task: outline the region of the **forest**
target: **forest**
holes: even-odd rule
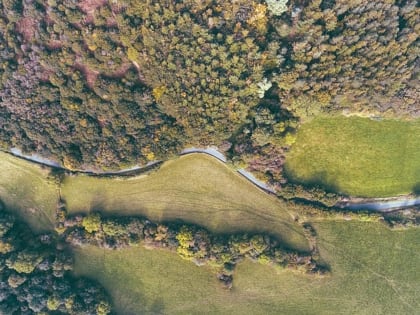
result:
[[[343,199],[337,178],[328,178],[323,171],[305,181],[292,181],[292,172],[287,176],[286,157],[305,124],[327,116],[364,116],[378,121],[390,118],[404,122],[420,118],[419,100],[420,4],[415,0],[0,0],[0,150],[20,149],[25,154],[36,154],[62,164],[69,178],[78,170],[113,171],[177,156],[185,148],[215,146],[235,168],[245,168],[259,179],[266,181],[283,199],[282,206],[264,211],[243,207],[243,211],[219,209],[222,217],[225,213],[249,213],[249,217],[275,221],[269,211],[277,211],[300,226],[298,233],[308,245],[308,251],[287,247],[285,241],[267,232],[215,233],[212,228],[180,219],[168,222],[154,221],[134,213],[128,216],[115,216],[98,209],[82,214],[75,211],[67,213],[65,199],[60,200],[50,225],[56,228],[47,233],[36,234],[21,220],[24,212],[32,220],[47,208],[42,191],[47,186],[28,181],[30,171],[24,168],[25,185],[11,185],[0,191],[4,199],[12,191],[10,200],[28,197],[27,203],[40,203],[19,212],[20,219],[0,201],[0,314],[111,314],[116,311],[112,290],[125,289],[124,277],[140,278],[132,269],[117,280],[124,284],[114,287],[113,282],[97,282],[77,275],[76,259],[85,249],[105,250],[150,249],[175,255],[214,273],[216,283],[229,291],[222,299],[211,298],[217,290],[194,279],[185,288],[204,289],[206,300],[223,301],[223,307],[276,307],[277,300],[286,297],[294,312],[297,305],[312,312],[317,295],[328,310],[335,303],[338,310],[354,310],[369,305],[372,310],[416,309],[418,302],[415,256],[418,251],[417,230],[420,218],[417,211],[395,212],[385,216],[328,211]],[[343,161],[342,154],[330,154],[331,143],[308,139],[317,149],[328,143],[321,153],[312,154],[318,167],[321,154]],[[48,177],[54,194],[64,187],[60,177],[63,173],[56,169]],[[129,292],[137,304],[148,300],[139,293],[155,294],[147,288]],[[246,304],[235,293],[261,295],[259,303]],[[415,165],[419,150],[401,152]],[[387,138],[390,148],[411,137]],[[297,163],[305,174],[307,157],[297,156]],[[380,164],[378,154],[370,162],[390,169],[385,158]],[[413,193],[418,193],[418,182],[407,181]],[[240,280],[238,269],[260,270],[260,274],[243,272]],[[320,124],[315,136],[322,136],[326,125]],[[190,207],[204,207],[201,196]],[[226,215],[226,227],[238,217]],[[360,139],[351,132],[346,144]],[[295,294],[304,301],[296,303],[290,292],[302,292]],[[408,165],[403,165],[411,177],[417,176]],[[165,266],[179,263],[174,255]],[[291,279],[284,270],[299,274]],[[234,283],[242,281],[242,287],[234,288]],[[370,288],[376,285],[383,296]],[[162,290],[162,297],[174,288]],[[13,168],[4,177],[13,176]],[[273,268],[273,275],[263,268]],[[176,301],[190,301],[176,296]],[[401,268],[401,257],[407,256]]]
[[[295,134],[300,124],[320,114],[346,113],[376,115],[380,117],[419,118],[418,61],[419,6],[416,0],[377,1],[357,0],[289,0],[285,6],[283,1],[173,1],[165,0],[133,1],[73,0],[31,1],[5,0],[0,5],[0,82],[0,146],[4,151],[14,147],[54,159],[71,170],[92,167],[103,170],[112,169],[172,157],[186,147],[215,145],[236,163],[244,166],[280,189],[287,181],[283,173],[285,154],[295,139]]]
[[[39,235],[34,235],[26,224],[18,220],[4,209],[0,209],[0,313],[14,315],[29,314],[67,314],[88,315],[92,314],[101,315],[111,314],[111,307],[109,299],[105,291],[99,284],[84,278],[75,278],[71,273],[73,266],[73,259],[68,249],[57,238],[55,234],[47,233]]]

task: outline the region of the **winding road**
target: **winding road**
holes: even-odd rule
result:
[[[350,202],[338,204],[337,203],[336,207],[352,210],[363,210],[383,212],[389,212],[400,209],[412,207],[420,205],[420,197],[414,198],[408,198],[404,196],[399,199],[392,198],[388,200],[384,199],[377,200],[370,202],[350,203]]]
[[[386,198],[377,198],[365,200],[361,199],[356,201],[352,200],[339,202],[334,207],[349,210],[362,210],[375,211],[384,213],[420,205],[420,197],[414,198],[413,197],[401,196],[402,197]],[[128,168],[114,171],[104,172],[99,172],[92,170],[71,170],[64,167],[58,162],[44,158],[36,154],[28,155],[24,155],[18,148],[12,148],[8,153],[20,158],[50,167],[57,168],[71,172],[99,176],[126,175],[133,175],[137,173],[148,169],[163,162],[160,160],[150,162],[142,167],[138,165]],[[215,147],[201,148],[190,147],[192,148],[187,148],[180,152],[180,155],[185,155],[195,153],[200,153],[209,155],[224,163],[227,163],[227,159],[224,154],[219,151]],[[254,175],[244,169],[237,169],[236,171],[258,187],[267,192],[275,194],[275,191],[265,183],[256,179]]]

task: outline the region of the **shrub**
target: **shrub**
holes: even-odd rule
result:
[[[87,232],[92,233],[100,230],[101,228],[101,218],[99,214],[97,213],[93,213],[83,218],[82,222],[82,226],[84,227]]]

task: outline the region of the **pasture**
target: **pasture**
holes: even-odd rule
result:
[[[108,290],[118,314],[282,314],[414,314],[420,307],[420,274],[417,269],[420,258],[420,230],[415,228],[392,231],[380,223],[309,218],[316,230],[321,259],[331,268],[331,273],[324,277],[303,274],[246,261],[239,263],[235,271],[232,291],[227,290],[219,283],[213,270],[208,267],[199,267],[171,252],[156,249],[152,250],[139,247],[117,250],[106,250],[90,246],[73,248],[75,256],[75,273],[98,280]],[[193,154],[166,163],[157,171],[149,175],[122,179],[100,178],[84,176],[71,176],[64,179],[62,193],[72,213],[95,211],[116,215],[141,215],[162,221],[182,220],[201,225],[216,233],[232,233],[238,231],[265,231],[282,238],[288,246],[305,251],[309,248],[300,226],[292,220],[300,205],[284,203],[261,191],[220,162],[208,156]],[[57,198],[57,188],[49,176],[49,170],[0,152],[1,163],[0,198],[6,206],[17,213],[37,231],[52,229]]]
[[[122,179],[101,178],[85,176],[66,177],[62,185],[62,196],[66,201],[69,213],[100,211],[105,215],[138,215],[147,217],[154,221],[162,221],[166,222],[180,220],[202,226],[215,233],[256,232],[267,232],[279,238],[289,247],[304,250],[308,250],[308,245],[301,228],[293,219],[293,214],[289,212],[287,204],[257,188],[247,180],[213,157],[202,154],[192,154],[164,163],[159,170],[149,175]]]
[[[335,117],[320,117],[302,125],[297,134],[297,140],[287,155],[285,167],[287,176],[291,181],[308,185],[317,185],[331,191],[338,192],[346,195],[364,197],[386,197],[414,193],[420,193],[420,121],[404,121],[390,120],[376,121],[366,118],[337,116]]]
[[[55,212],[57,202],[57,187],[52,178],[49,178],[49,169],[38,165],[12,156],[0,151],[0,199],[7,208],[15,212],[19,217],[23,219],[36,231],[43,231],[54,228]]]
[[[110,293],[120,314],[251,314],[415,314],[420,307],[420,274],[417,269],[420,258],[419,229],[400,231],[392,231],[377,223],[347,222],[324,222],[315,224],[319,239],[321,256],[331,267],[332,274],[323,278],[295,273],[287,270],[279,271],[270,266],[266,266],[248,261],[241,262],[235,271],[232,291],[225,290],[217,280],[214,273],[205,267],[197,267],[192,263],[181,259],[176,254],[158,250],[149,250],[138,248],[110,251],[89,247],[76,249],[76,273],[94,278],[101,282]]]

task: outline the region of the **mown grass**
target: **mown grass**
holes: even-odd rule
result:
[[[0,199],[9,210],[14,211],[17,215],[23,219],[36,231],[43,231],[53,228],[55,217],[55,210],[57,203],[57,193],[56,186],[53,181],[48,179],[49,170],[41,167],[35,164],[12,156],[0,151]]]
[[[287,270],[278,271],[271,267],[246,261],[239,264],[235,272],[233,288],[230,292],[222,288],[212,271],[204,267],[198,267],[172,253],[158,250],[149,250],[137,248],[113,251],[103,250],[91,247],[76,249],[76,273],[94,278],[100,281],[110,293],[119,314],[286,314],[416,314],[420,308],[420,274],[417,269],[420,258],[419,229],[400,231],[391,231],[377,223],[345,222],[325,222],[315,224],[319,237],[320,255],[331,265],[332,274],[323,278],[294,273]]]
[[[411,122],[391,120],[376,121],[365,118],[336,116],[338,117],[321,117],[303,125],[298,131],[297,140],[288,154],[285,167],[287,175],[292,181],[310,185],[319,185],[333,191],[355,196],[372,197],[384,197],[419,192],[420,182],[420,121]]]
[[[260,190],[225,165],[214,158],[203,154],[191,154],[166,163],[157,171],[150,175],[127,179],[98,178],[86,176],[69,177],[65,179],[62,185],[62,195],[65,200],[70,213],[97,211],[107,214],[122,215],[138,215],[145,216],[154,221],[170,221],[179,220],[203,226],[215,233],[254,232],[267,232],[281,239],[286,246],[301,250],[308,250],[308,244],[299,225],[295,223],[287,208],[286,204]]]

